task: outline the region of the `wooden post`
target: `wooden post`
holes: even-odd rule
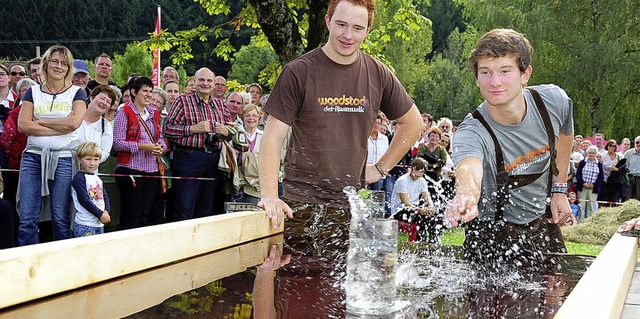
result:
[[[609,241],[585,273],[569,295],[556,315],[556,319],[583,318],[619,318],[624,304],[638,257],[637,238],[622,236],[616,233]]]
[[[0,309],[6,307],[86,286],[133,273],[272,235],[283,231],[283,227],[274,230],[264,211],[257,212],[240,212],[104,234],[3,250],[0,259]]]

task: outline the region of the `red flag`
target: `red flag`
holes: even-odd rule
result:
[[[160,86],[160,50],[157,46],[153,51],[153,62],[152,81],[154,86]],[[156,36],[160,35],[161,29],[161,25],[160,16],[161,18],[160,6],[158,6],[158,13],[155,28],[155,32]]]

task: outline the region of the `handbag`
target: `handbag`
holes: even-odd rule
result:
[[[161,180],[159,192],[161,194],[167,193],[168,189],[168,180],[165,178],[166,174],[166,164],[162,160],[160,155],[156,157],[157,162],[158,170],[160,177],[161,175]],[[156,145],[156,142],[148,127],[145,122],[139,114],[137,114],[139,121],[145,129],[152,143]]]

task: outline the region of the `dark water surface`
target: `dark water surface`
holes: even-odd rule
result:
[[[557,256],[557,266],[552,270],[510,269],[477,269],[463,260],[460,247],[440,247],[416,244],[403,246],[400,252],[398,271],[398,298],[410,305],[398,314],[381,317],[361,317],[344,314],[344,293],[341,289],[343,275],[329,260],[315,257],[293,257],[290,264],[280,269],[275,277],[275,307],[282,318],[529,318],[552,318],[592,261],[593,257],[570,255]],[[128,318],[252,318],[251,294],[255,277],[255,268],[222,279],[190,292],[171,297],[161,304],[135,314]]]
[[[293,256],[289,264],[281,268],[273,278],[274,291],[273,304],[280,318],[509,318],[552,318],[594,258],[571,255],[559,256],[556,269],[543,271],[480,269],[465,262],[461,257],[460,247],[445,246],[439,247],[421,244],[402,244],[400,250],[397,270],[398,298],[410,305],[397,314],[381,317],[356,317],[345,314],[344,295],[341,285],[345,274],[331,260],[319,257],[307,257]],[[270,297],[252,295],[256,271],[255,265],[261,263],[275,239],[267,238],[106,282],[8,309],[0,310],[0,318],[238,318],[253,318],[252,300],[257,297],[263,299]]]

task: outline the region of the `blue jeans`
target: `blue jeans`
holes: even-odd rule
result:
[[[81,225],[74,222],[73,224],[73,228],[75,235],[75,237],[82,237],[96,235],[105,233],[104,232],[104,227],[96,227]]]
[[[20,200],[19,204],[20,212],[20,220],[18,234],[18,242],[20,246],[34,244],[38,244],[38,225],[43,198],[40,191],[41,187],[41,155],[25,152],[23,156],[20,172],[20,188],[19,186]],[[71,192],[72,170],[72,161],[70,157],[61,157],[58,161],[58,165],[55,172],[54,180],[48,180],[48,184],[50,193],[51,211],[51,215],[53,226],[53,236],[54,240],[73,238],[70,216]]]
[[[386,217],[392,216],[396,212],[391,212],[391,204],[390,206],[394,186],[398,178],[398,176],[388,175],[384,180],[385,199],[385,203]]]
[[[221,180],[221,176],[218,166],[220,152],[207,153],[203,151],[183,148],[178,146],[174,151],[174,156],[172,164],[173,175],[184,177],[200,177],[217,178],[218,180],[211,181],[189,180],[175,180],[172,185],[175,191],[174,212],[174,217],[176,221],[213,215],[214,211],[219,205],[221,208],[223,203],[214,203],[215,200],[220,200],[220,193],[223,192]]]

